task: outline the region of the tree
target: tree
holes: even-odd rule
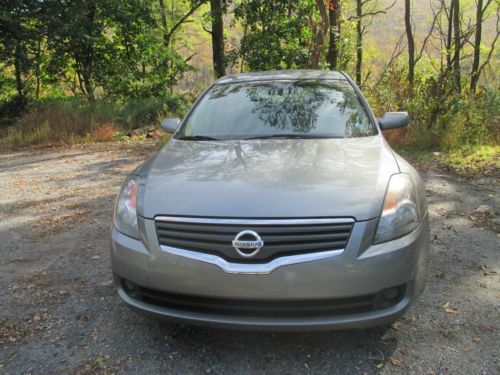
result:
[[[408,51],[408,80],[409,86],[411,91],[413,91],[414,78],[415,64],[415,45],[412,27],[411,20],[411,0],[405,0],[405,17],[404,15],[405,23],[405,27],[407,39],[408,47],[407,45]]]
[[[25,79],[33,66],[33,62],[29,52],[34,49],[39,31],[37,29],[37,22],[39,15],[39,4],[34,0],[5,0],[0,3],[0,61],[12,66],[14,71],[15,85],[18,101],[22,104],[26,99],[26,84]]]
[[[453,74],[455,85],[455,89],[459,94],[461,90],[461,80],[460,59],[461,47],[460,10],[460,0],[453,0],[453,27],[454,31],[453,35],[454,45],[453,68]]]
[[[159,2],[162,22],[164,39],[165,46],[169,47],[172,40],[175,34],[184,23],[188,22],[188,20],[198,8],[206,2],[206,0],[192,0],[189,4],[188,10],[178,16],[170,27],[168,26],[167,17],[167,12],[164,0],[158,0]],[[174,2],[178,5],[178,3],[182,3],[182,1],[178,2]],[[172,8],[174,8],[174,3],[172,3]]]
[[[405,26],[405,34],[407,39],[408,61],[408,83],[411,96],[413,93],[415,74],[415,69],[416,65],[421,58],[427,46],[427,44],[433,33],[441,14],[442,8],[441,6],[436,12],[433,8],[433,20],[428,32],[423,41],[419,52],[417,53],[414,33],[415,33],[413,25],[411,5],[411,0],[405,0],[405,12],[404,16]]]
[[[338,70],[339,45],[339,41],[341,29],[340,22],[340,14],[341,10],[340,5],[340,0],[328,0],[329,29],[329,43],[327,59],[331,70]]]
[[[329,22],[328,17],[327,8],[326,10],[325,0],[316,0],[317,7],[319,11],[320,17],[320,22],[317,28],[311,53],[310,52],[309,58],[308,67],[314,69],[318,69],[324,43],[328,29]]]
[[[452,58],[453,34],[453,30],[454,8],[454,4],[455,0],[450,0],[450,5],[448,9],[445,5],[445,9],[447,14],[448,27],[447,28],[446,47],[447,69],[450,70],[452,69]],[[443,1],[444,6],[444,0]]]
[[[46,0],[45,5],[47,14],[51,15],[47,20],[50,32],[48,38],[50,47],[57,58],[52,61],[52,68],[64,72],[71,65],[74,69],[78,78],[80,88],[90,101],[95,100],[95,84],[94,79],[96,63],[104,58],[108,52],[109,42],[104,31],[118,5],[116,1],[97,0],[76,0],[62,3],[56,0]]]
[[[244,31],[240,44],[238,56],[242,59],[242,63],[251,70],[264,70],[286,68],[303,68],[308,66],[310,51],[312,47],[311,37],[312,33],[311,26],[311,21],[315,12],[315,0],[299,0],[295,1],[281,0],[241,0],[234,9],[235,21],[239,21]]]
[[[215,74],[217,78],[219,78],[225,75],[224,41],[223,18],[223,7],[222,0],[210,0],[211,12],[210,10],[211,22],[211,30],[210,32],[212,40],[213,65]]]
[[[194,55],[182,56],[178,49],[184,46],[176,39],[181,33],[182,27],[206,0],[200,1],[190,0],[176,1],[172,0],[166,4],[165,0],[75,0],[62,3],[58,0],[44,0],[44,4],[48,32],[47,43],[51,57],[48,69],[61,77],[74,76],[75,87],[91,101],[95,100],[96,87],[105,95],[118,95],[126,97],[145,97],[166,95],[171,91],[173,86],[186,71],[192,69],[188,62]]]
[[[390,5],[382,9],[379,9],[379,4],[378,0],[356,0],[356,15],[354,18],[356,21],[356,66],[355,71],[357,85],[361,85],[362,81],[363,48],[363,38],[367,31],[367,27],[371,24],[373,17],[380,14],[384,14],[396,4],[396,0]]]
[[[362,0],[356,0],[356,16],[357,20],[356,29],[356,60],[355,77],[357,85],[361,85],[361,74],[363,55],[363,50],[362,52],[363,44],[363,35],[364,35],[362,23],[363,13],[363,6],[365,2]]]
[[[163,70],[163,74],[170,91],[173,92],[173,86],[182,74],[192,68],[188,63],[197,54],[194,53],[184,58],[179,54],[175,48],[171,48],[174,37],[185,23],[189,22],[189,19],[199,7],[207,1],[205,0],[175,1],[171,0],[171,12],[170,17],[167,17],[167,8],[165,5],[165,0],[158,0],[160,8],[161,22],[161,29],[163,36],[164,44],[164,48],[162,60],[157,68]]]
[[[445,52],[446,60],[446,65],[442,61],[440,75],[439,79],[444,82],[448,80],[450,73],[453,82],[453,86],[456,91],[460,91],[461,81],[461,61],[469,57],[461,53],[464,48],[470,41],[471,36],[475,31],[475,25],[472,25],[470,19],[467,23],[462,21],[462,16],[460,8],[460,0],[451,0],[447,3],[448,0],[439,0],[440,8],[439,13],[433,13],[436,15],[444,11],[446,26],[443,28],[442,21],[438,18],[438,26],[439,38]]]
[[[493,0],[487,0],[483,7],[483,0],[477,0],[476,7],[476,18],[474,47],[472,69],[471,73],[470,92],[475,93],[481,72],[484,66],[488,64],[493,52],[497,40],[499,35],[499,29],[498,25],[499,21],[499,17],[500,3],[497,3],[497,20],[496,35],[494,39],[489,53],[484,63],[480,66],[481,45],[482,37],[482,25],[484,20],[484,16],[487,9],[493,2]]]

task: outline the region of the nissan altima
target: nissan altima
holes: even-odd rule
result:
[[[123,184],[115,205],[112,233],[112,269],[119,296],[129,307],[151,316],[179,322],[224,327],[279,330],[360,328],[390,323],[402,315],[424,289],[429,256],[429,225],[423,182],[414,168],[390,148],[380,131],[407,126],[408,113],[392,111],[377,119],[359,89],[347,75],[339,72],[304,70],[289,70],[232,75],[221,78],[205,91],[182,120],[165,119],[162,128],[173,134],[165,146],[153,157],[130,174]]]

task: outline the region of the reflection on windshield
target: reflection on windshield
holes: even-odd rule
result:
[[[347,81],[333,81],[273,81],[216,85],[205,95],[187,120],[177,137],[209,137],[219,139],[239,139],[283,135],[311,137],[357,137],[373,135],[373,127],[357,95]]]
[[[318,110],[328,98],[327,93],[316,87],[309,86],[301,87],[293,83],[286,86],[273,84],[263,85],[252,87],[247,90],[249,98],[254,105],[252,111],[258,114],[259,119],[265,124],[275,129],[282,130],[289,133],[309,133],[316,128],[318,117]]]

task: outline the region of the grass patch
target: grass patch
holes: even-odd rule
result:
[[[468,178],[487,177],[500,177],[500,146],[496,145],[483,145],[471,147],[454,149],[437,152],[432,152],[413,149],[406,149],[398,150],[399,153],[410,160],[424,167],[428,168],[439,167],[459,176]]]
[[[49,146],[118,140],[143,139],[156,132],[162,119],[169,116],[180,117],[187,109],[190,103],[187,99],[178,96],[169,98],[142,98],[132,99],[125,102],[106,100],[91,102],[81,98],[49,99],[41,102],[31,103],[27,111],[18,119],[14,125],[7,128],[0,134],[0,143],[12,149],[34,145]]]

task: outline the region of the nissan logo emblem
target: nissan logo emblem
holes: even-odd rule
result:
[[[248,258],[255,256],[264,245],[264,243],[260,237],[256,232],[250,230],[246,230],[237,234],[235,238],[232,242],[232,245],[239,255],[243,257]],[[242,238],[253,238],[250,240],[242,240]]]

